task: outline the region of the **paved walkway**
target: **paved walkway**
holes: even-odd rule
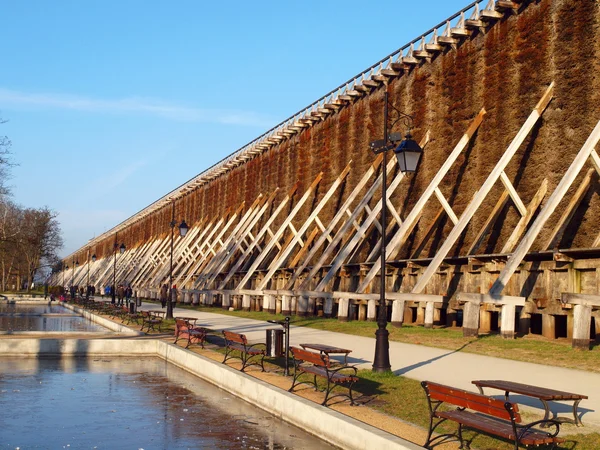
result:
[[[581,401],[579,409],[584,425],[600,426],[600,374],[484,356],[429,347],[395,342],[390,342],[390,360],[394,373],[418,380],[430,380],[477,392],[476,388],[470,383],[474,379],[504,379],[588,395],[590,399]],[[290,326],[290,345],[298,345],[302,343],[319,343],[352,349],[347,362],[367,369],[371,368],[375,345],[375,339],[307,328]],[[265,341],[265,330],[280,326],[266,322],[180,308],[174,308],[174,316],[198,317],[197,324],[217,331],[227,329],[246,334],[250,341]],[[519,395],[514,395],[510,398],[521,404],[530,406],[543,412],[542,403],[535,399]],[[572,418],[572,402],[551,404],[551,410]],[[157,309],[157,304],[145,303],[140,309]],[[503,394],[499,391],[490,391],[489,394]]]

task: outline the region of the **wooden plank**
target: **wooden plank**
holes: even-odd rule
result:
[[[236,289],[242,289],[250,279],[263,260],[266,258],[273,247],[275,242],[280,238],[288,227],[288,225],[293,219],[304,204],[316,189],[322,178],[323,174],[321,171],[317,176],[313,182],[282,224],[274,235],[273,239],[266,245],[263,251],[258,255],[245,275],[238,285]]]
[[[500,173],[500,178],[506,189],[509,193],[511,198],[517,209],[522,216],[526,216],[526,208],[524,204],[515,189],[512,183],[508,178],[504,170]]]
[[[504,305],[523,306],[527,298],[518,296],[511,296],[493,295],[487,294],[465,293],[458,293],[457,296],[457,301],[462,302],[468,302],[478,304],[487,304]]]
[[[600,306],[600,295],[587,294],[573,293],[561,293],[561,303],[568,304],[597,307]]]
[[[400,250],[416,224],[417,220],[420,216],[425,205],[441,182],[458,157],[466,147],[470,140],[481,124],[486,111],[483,107],[474,119],[451,153],[434,177],[411,211],[405,219],[402,225],[388,243],[386,253],[389,259],[394,259]],[[373,267],[366,275],[362,283],[358,288],[358,292],[364,292],[371,282],[379,273],[381,266],[381,261],[375,261]]]
[[[259,238],[252,235],[251,230],[255,227],[259,220],[263,218],[264,214],[276,197],[280,188],[276,188],[269,197],[256,212],[253,216],[250,216],[246,224],[236,235],[232,235],[230,240],[221,253],[220,259],[215,266],[210,268],[211,273],[204,277],[204,282],[201,287],[205,288],[211,285],[219,274],[223,271],[227,262],[236,257],[241,249],[242,244],[249,235],[251,239],[246,245],[246,249]],[[259,247],[258,242],[254,246]]]
[[[306,243],[302,248],[297,254],[288,266],[288,268],[294,268],[303,257],[305,256],[314,240],[319,233],[319,228],[314,228],[307,238]]]
[[[544,198],[547,191],[548,181],[545,177],[540,187],[527,207],[527,214],[520,219],[512,233],[502,249],[500,253],[510,253],[524,232]]]
[[[442,206],[438,211],[433,220],[428,228],[419,244],[416,247],[413,253],[410,258],[414,259],[418,258],[437,227],[439,222],[445,213],[445,210]]]
[[[211,282],[220,272],[229,259],[234,256],[234,254],[241,245],[252,228],[262,216],[277,194],[279,188],[276,188],[267,199],[258,197],[253,204],[229,235],[224,243],[220,248],[218,254],[208,262],[201,272],[195,283],[195,288],[200,288],[207,287]]]
[[[417,281],[412,291],[418,293],[423,291],[427,284],[464,230],[477,210],[484,200],[510,161],[540,117],[552,98],[554,83],[551,83],[541,99],[536,106],[494,168],[461,215],[459,221],[449,234],[431,262]]]
[[[274,238],[274,234],[270,231],[270,226],[294,195],[297,189],[298,183],[296,183],[268,219],[257,234],[255,238],[242,255],[238,257],[234,265],[230,269],[228,273],[219,285],[219,289],[224,289],[227,283],[231,278],[244,263],[252,253],[267,233],[268,232],[271,237],[270,242],[275,242],[278,240]],[[264,249],[259,252],[260,255],[266,250]]]
[[[258,287],[260,289],[264,289],[272,277],[276,270],[278,270],[290,254],[296,244],[297,244],[319,213],[339,188],[350,171],[351,164],[351,160],[337,178],[324,196],[298,230],[290,244],[274,261],[269,270]]]
[[[490,290],[490,294],[500,294],[532,245],[537,236],[564,196],[590,155],[592,151],[600,139],[600,121],[599,121],[554,191],[536,218],[534,222],[523,238],[513,254],[508,260],[505,266],[494,283]]]
[[[434,191],[437,198],[443,208],[446,212],[446,213],[453,223],[456,225],[458,221],[458,219],[451,207],[442,193],[439,188],[440,187],[436,187]]]
[[[586,174],[581,184],[569,202],[566,208],[563,212],[559,220],[556,224],[549,238],[544,245],[542,249],[551,249],[558,245],[567,227],[581,202],[591,186],[592,177],[595,171],[592,167]]]
[[[318,285],[315,290],[320,291],[324,290],[327,284],[337,272],[353,251],[366,236],[366,230],[372,226],[381,209],[381,201],[379,201],[368,215],[358,231],[352,235],[352,237],[335,257],[330,268]],[[364,198],[357,207],[357,215],[363,208],[367,209],[367,204],[373,195],[375,191],[381,184],[381,174],[368,192],[369,195]],[[404,178],[403,172],[398,173],[386,191],[388,199]],[[300,288],[308,285],[310,278],[315,275],[312,270],[308,276],[304,281]],[[386,170],[391,170],[397,162],[392,159],[387,165]],[[319,261],[321,262],[326,255],[324,253]],[[345,223],[350,228],[349,221]],[[331,252],[327,252],[328,258]]]
[[[504,190],[488,218],[480,230],[473,243],[469,249],[466,255],[473,255],[479,248],[495,223],[498,217],[505,206],[509,197],[509,192],[506,190]]]
[[[340,235],[345,233],[344,228],[348,229],[353,225],[358,229],[359,227],[355,220],[358,213],[354,214],[348,211],[352,203],[356,198],[381,164],[384,155],[379,154],[373,163],[369,167],[364,175],[345,201],[338,210],[325,230],[312,247],[301,265],[297,269],[291,277],[287,284],[287,289],[291,289],[297,279],[303,272],[306,267],[327,240],[329,241],[329,245],[323,253],[321,259],[326,260],[323,256],[330,248],[334,248],[341,238]],[[339,231],[332,238],[330,234],[338,223],[343,218],[344,214],[348,214],[348,219]],[[311,273],[318,273],[324,262],[319,262],[312,267]],[[313,278],[310,274],[307,278]]]

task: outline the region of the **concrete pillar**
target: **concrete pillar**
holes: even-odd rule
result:
[[[215,305],[214,304],[214,295],[211,291],[211,293],[206,293],[205,296],[205,301],[206,305],[211,306]]]
[[[229,309],[231,305],[231,294],[229,293],[223,293],[222,296],[222,308],[225,309]]]
[[[479,316],[480,304],[473,302],[468,302],[464,304],[463,311],[463,337],[469,337],[478,336],[479,322]]]
[[[515,339],[515,325],[516,309],[515,305],[507,305],[502,305],[501,314],[501,323],[500,328],[501,332],[501,336],[506,339]]]
[[[397,327],[401,327],[403,323],[404,319],[405,305],[406,302],[403,300],[396,300],[392,302],[392,307],[391,322],[393,326]]]
[[[250,311],[251,309],[251,296],[246,294],[243,294],[242,297],[242,310],[245,311]]]
[[[485,333],[490,332],[491,328],[491,320],[492,314],[491,312],[486,310],[487,309],[480,309],[479,316],[480,314],[479,325],[479,331],[483,333]]]
[[[275,295],[266,294],[264,296],[265,306],[265,310],[270,313],[275,313],[276,307]]]
[[[297,314],[297,308],[298,300],[298,296],[292,296],[291,301],[291,313],[293,314]]]
[[[332,317],[333,311],[333,305],[334,299],[331,297],[326,297],[324,301],[324,307],[323,309],[324,315],[327,319],[328,318]]]
[[[367,309],[367,320],[370,321],[376,321],[377,319],[377,300],[371,299],[372,300],[368,300]]]
[[[291,296],[287,295],[282,295],[282,302],[281,311],[283,315],[290,315],[291,313]]]
[[[186,304],[190,304],[191,302],[191,296],[189,292],[190,291],[186,291],[184,292],[183,293],[183,303]]]
[[[275,302],[275,313],[277,314],[281,314],[282,310],[282,301],[280,297],[276,297]]]
[[[301,295],[298,299],[297,310],[297,315],[302,316],[307,316],[308,314],[307,312],[309,304],[309,297],[305,295]]]
[[[359,304],[358,307],[359,308],[358,313],[358,320],[361,321],[365,321],[367,318],[367,305],[363,304]]]
[[[556,339],[555,318],[553,315],[547,314],[542,314],[542,335],[549,339]]]
[[[590,344],[591,315],[592,307],[585,305],[574,305],[573,312],[573,319],[574,323],[573,332],[572,347],[575,348],[589,350]]]
[[[192,303],[195,306],[199,305],[199,293],[193,293],[192,296],[193,296]]]
[[[434,310],[434,302],[426,302],[425,308],[424,321],[424,327],[427,328],[433,328]]]
[[[343,322],[347,322],[348,321],[349,299],[345,298],[341,298],[339,299],[338,308],[338,320]]]

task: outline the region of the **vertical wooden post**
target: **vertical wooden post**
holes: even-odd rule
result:
[[[527,312],[526,311],[526,307],[522,307],[519,317],[519,333],[522,335],[526,335],[530,333],[531,323],[531,314]]]
[[[417,313],[416,324],[424,324],[425,320],[425,306],[423,302],[419,302],[417,308]]]
[[[275,300],[275,313],[277,314],[281,314],[282,312],[282,301],[281,297],[277,296]]]
[[[555,318],[552,314],[542,314],[542,335],[549,339],[556,339]]]
[[[367,317],[367,305],[361,303],[359,304],[358,305],[358,320],[361,321],[366,321]]]
[[[573,312],[574,321],[572,345],[573,348],[584,349],[589,350],[590,342],[591,317],[592,307],[587,305],[574,305]]]
[[[479,332],[483,333],[487,333],[491,331],[491,319],[492,313],[485,308],[485,307],[480,309],[479,314]]]

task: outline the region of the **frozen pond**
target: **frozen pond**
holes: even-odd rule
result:
[[[0,449],[146,449],[334,449],[322,441],[158,358],[135,358],[101,358],[33,359],[0,358]]]
[[[59,332],[107,332],[107,329],[88,320],[78,315],[72,311],[60,305],[34,304],[2,303],[0,306],[0,332],[46,331]]]

